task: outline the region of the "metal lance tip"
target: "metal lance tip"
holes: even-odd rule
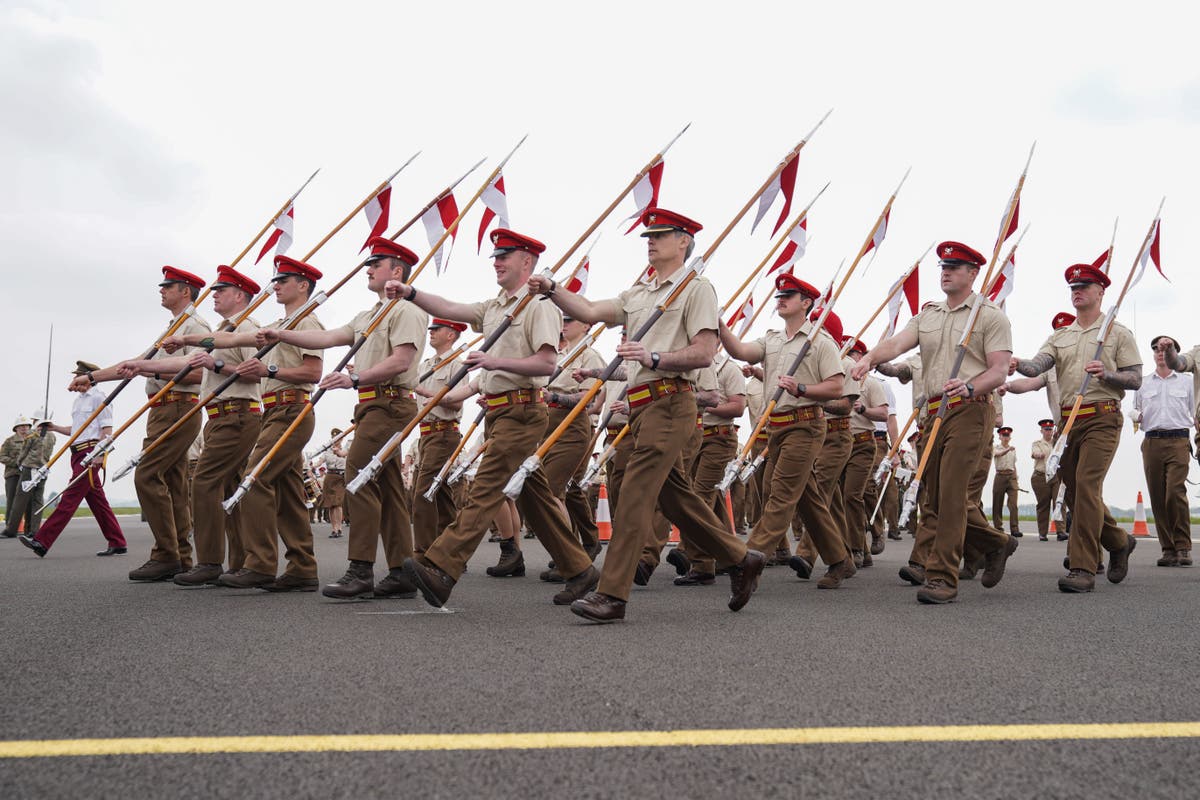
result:
[[[100,441],[83,459],[81,463],[81,469],[85,469],[91,465],[96,459],[101,458],[112,450],[115,442],[111,436]]]
[[[742,483],[748,483],[765,461],[765,450],[754,459],[754,460],[744,467],[738,477]]]
[[[130,473],[139,463],[140,459],[136,458],[132,459],[114,475],[113,479],[114,481],[119,480]]]
[[[722,480],[714,487],[723,492],[729,491],[741,468],[741,463],[739,459],[735,458],[726,464]]]
[[[351,481],[346,486],[346,490],[354,495],[370,481],[382,466],[382,462],[377,457],[373,456],[367,466]]]
[[[910,484],[904,495],[904,501],[902,511],[898,521],[899,527],[903,528],[907,523],[911,515],[915,508],[918,489],[920,484],[919,480],[914,479]]]
[[[231,514],[233,510],[247,493],[249,486],[247,482],[243,481],[238,487],[233,495],[222,503],[223,508],[227,514]]]
[[[434,502],[434,498],[442,483],[441,477],[437,476],[434,480],[429,488],[423,495],[424,499],[430,503]]]
[[[447,481],[447,485],[455,485],[465,472],[466,467],[460,465],[452,471]]]
[[[510,479],[504,489],[504,494],[510,499],[515,500],[520,496],[527,478],[537,471],[540,466],[541,460],[535,454],[526,459]]]
[[[881,484],[892,467],[891,459],[885,457],[880,463],[874,476],[874,481],[877,485]]]
[[[21,483],[21,490],[27,493],[30,492],[43,481],[44,481],[48,472],[44,466],[38,468],[33,474],[32,472],[30,479]]]

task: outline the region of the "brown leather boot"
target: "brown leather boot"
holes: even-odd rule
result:
[[[957,589],[949,585],[945,580],[939,579],[928,580],[923,587],[917,592],[917,600],[923,604],[944,604],[957,601]]]
[[[830,566],[824,576],[818,581],[817,586],[820,589],[835,589],[839,587],[844,579],[851,577],[855,574],[856,570],[851,559],[846,558],[835,564]]]
[[[1178,565],[1182,567],[1192,566],[1193,562],[1190,549],[1188,550],[1177,550]]]
[[[345,574],[337,581],[322,588],[321,595],[336,599],[368,599],[373,597],[374,587],[373,564],[365,561],[351,561]]]
[[[1093,574],[1081,569],[1072,569],[1067,576],[1060,578],[1058,582],[1058,586],[1061,591],[1065,593],[1084,593],[1093,591],[1095,584],[1095,577]]]
[[[193,588],[211,585],[216,585],[223,572],[221,565],[217,564],[198,564],[186,572],[182,572],[174,576],[172,580],[177,585],[188,588]]]
[[[492,577],[522,577],[526,574],[523,554],[517,547],[514,539],[506,539],[500,541],[500,557],[498,563],[494,566],[487,568],[486,573]]]
[[[130,571],[128,575],[129,580],[137,582],[154,582],[168,580],[185,570],[180,561],[161,561],[149,560],[140,567]]]

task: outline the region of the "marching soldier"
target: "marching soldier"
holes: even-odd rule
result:
[[[1010,426],[1002,426],[997,431],[1000,441],[993,449],[994,474],[992,488],[992,506],[993,526],[998,530],[1003,530],[1003,506],[1007,498],[1010,529],[1010,534],[1015,537],[1021,537],[1018,514],[1018,496],[1019,486],[1016,471],[1016,449],[1010,441],[1013,430]]]
[[[1140,358],[1129,329],[1114,321],[1104,341],[1099,359],[1093,359],[1104,316],[1100,310],[1105,289],[1112,283],[1106,274],[1089,264],[1069,266],[1065,273],[1077,319],[1073,323],[1054,332],[1032,360],[1011,359],[1010,369],[1032,378],[1054,367],[1064,404],[1078,395],[1085,372],[1092,375],[1059,465],[1066,490],[1066,501],[1073,512],[1073,530],[1068,543],[1069,574],[1058,580],[1060,591],[1071,593],[1094,591],[1096,565],[1100,562],[1101,546],[1112,555],[1106,575],[1111,583],[1119,583],[1127,576],[1129,556],[1137,541],[1115,523],[1102,498],[1102,485],[1119,442],[1122,423],[1120,403],[1125,391],[1138,389],[1142,382]],[[1063,405],[1064,418],[1069,412],[1071,405]]]
[[[128,573],[130,580],[141,583],[168,580],[192,567],[192,547],[189,537],[193,527],[187,454],[200,433],[201,415],[195,414],[160,446],[143,456],[134,473],[134,483],[142,513],[155,539],[148,562]],[[187,357],[201,350],[189,347],[173,357],[160,348],[151,359],[134,359],[75,378],[70,388],[76,392],[93,382],[110,381],[140,375],[146,377],[146,392],[149,397],[155,396],[173,375],[186,366]],[[161,305],[171,313],[173,325],[186,311],[190,314],[176,332],[180,335],[198,334],[207,335],[212,329],[191,307],[204,285],[204,280],[190,272],[170,266],[163,266],[160,287]],[[202,370],[192,369],[154,404],[148,412],[143,450],[180,420],[197,401]]]
[[[345,482],[346,454],[342,441],[334,443],[323,456],[326,472],[321,491],[321,503],[323,508],[327,510],[331,529],[329,538],[340,538],[343,534],[343,506],[345,498]],[[331,437],[338,437],[344,431],[334,427],[331,431]]]
[[[25,535],[21,540],[23,544],[36,550],[32,538],[40,529],[42,518],[41,508],[44,502],[44,483],[39,482],[32,490],[26,491],[21,484],[31,478],[34,472],[44,466],[54,453],[56,438],[51,431],[53,424],[50,419],[35,419],[29,432],[22,442],[17,457],[19,473],[15,498],[11,507],[6,508],[5,537],[10,538],[16,535],[22,519],[25,523]],[[37,554],[43,556],[44,551]]]
[[[868,374],[861,382],[861,394],[853,405],[849,420],[849,427],[853,444],[849,460],[843,473],[842,488],[846,510],[846,528],[844,532],[856,567],[868,567],[873,565],[872,550],[866,542],[869,515],[867,495],[868,484],[872,482],[872,466],[876,460],[875,423],[888,419],[887,400],[880,381]],[[857,363],[867,350],[867,345],[856,338],[848,351],[848,356]]]
[[[1052,481],[1048,481],[1046,461],[1052,452],[1056,425],[1054,420],[1047,418],[1038,421],[1041,438],[1033,442],[1031,450],[1031,457],[1034,463],[1031,479],[1031,485],[1036,498],[1036,509],[1040,541],[1047,541],[1053,501],[1058,491],[1059,477],[1057,473]],[[1058,530],[1056,538],[1060,541],[1067,539],[1065,530]]]
[[[399,302],[388,312],[354,356],[354,371],[327,374],[318,384],[325,390],[351,388],[357,392],[358,402],[354,409],[355,437],[347,452],[346,479],[351,481],[393,434],[403,428],[417,413],[413,392],[419,376],[419,354],[424,350],[428,316],[410,303]],[[410,508],[401,473],[400,448],[374,479],[346,498],[349,521],[348,570],[339,580],[322,588],[322,595],[333,599],[412,598],[417,588],[403,575],[402,564],[413,552]],[[409,271],[419,260],[415,252],[384,237],[374,237],[367,242],[372,251],[366,262],[367,288],[378,295],[377,304],[358,314],[346,325],[326,330],[291,330],[263,329],[258,336],[259,345],[277,341],[312,350],[354,345],[384,306],[387,281],[407,277]],[[389,574],[376,584],[374,577],[374,565],[381,537]]]
[[[430,605],[442,607],[490,525],[505,509],[504,487],[526,458],[536,450],[546,431],[548,416],[543,389],[557,365],[557,352],[562,329],[561,315],[550,303],[531,301],[488,351],[472,351],[465,363],[482,371],[476,380],[488,411],[485,419],[490,443],[482,458],[469,497],[454,520],[419,557],[405,560],[405,573]],[[501,290],[495,298],[476,303],[457,303],[394,280],[388,284],[389,295],[402,297],[438,317],[470,324],[474,330],[490,335],[526,295],[525,286],[545,245],[534,239],[507,229],[495,229],[491,234],[495,274]],[[562,606],[580,597],[595,586],[598,576],[587,554],[572,533],[567,516],[552,494],[545,474],[539,469],[527,479],[516,504],[521,516],[547,549],[566,583],[552,600]],[[464,383],[446,396],[455,401],[465,400],[475,390]]]
[[[433,409],[420,425],[420,444],[413,496],[414,552],[423,553],[456,516],[458,509],[450,486],[443,482],[431,502],[423,497],[461,440],[460,424],[463,404],[443,401]],[[416,394],[427,400],[447,384],[450,378],[461,366],[461,359],[456,358],[436,369],[448,356],[467,327],[464,323],[434,318],[429,327],[429,343],[435,354],[420,363],[420,373],[431,375],[417,385]]]
[[[305,510],[304,466],[303,445],[309,440],[316,422],[310,413],[259,476],[235,513],[250,523],[241,525],[245,558],[243,568],[220,576],[217,584],[231,588],[261,588],[271,591],[316,591],[317,570],[310,519]],[[279,343],[263,361],[251,358],[239,363],[233,370],[244,379],[262,379],[262,427],[247,464],[255,465],[266,455],[301,411],[322,371],[321,352]],[[284,306],[285,318],[297,312],[310,298],[322,273],[310,265],[282,255],[274,258],[276,272],[271,281],[277,301]],[[217,347],[254,348],[257,331],[247,328],[236,333],[217,333],[212,336]],[[295,330],[324,330],[312,312],[297,323]],[[277,539],[283,540],[288,567],[277,579],[278,557]],[[199,344],[196,335],[175,338],[164,345]],[[281,327],[285,320],[281,319],[270,326]]]
[[[20,540],[40,556],[44,556],[72,518],[80,503],[86,501],[107,543],[107,549],[97,552],[97,556],[123,555],[127,552],[126,540],[103,490],[102,463],[89,464],[86,480],[79,478],[82,471],[81,463],[101,439],[112,433],[112,407],[105,407],[102,411],[76,439],[71,448],[72,484],[63,492],[53,513],[36,534],[23,536]],[[78,429],[104,402],[106,395],[92,383],[74,402],[71,413],[73,428]],[[77,361],[73,376],[85,376],[101,368],[96,365],[83,361]],[[72,434],[72,428],[50,424],[52,431],[68,436]]]
[[[923,391],[929,414],[934,415],[945,402],[949,407],[936,440],[923,445],[930,449],[924,481],[921,525],[928,526],[932,536],[932,550],[923,563],[925,582],[917,597],[921,603],[937,604],[955,601],[968,521],[969,485],[984,449],[988,447],[995,416],[990,393],[1004,382],[1007,361],[1011,358],[1011,329],[1008,319],[994,303],[980,299],[981,306],[961,363],[960,377],[949,378],[956,359],[956,350],[977,295],[971,289],[985,258],[973,248],[949,240],[938,245],[941,287],[947,299],[926,306],[904,329],[864,355],[855,368],[854,377],[862,379],[875,363],[887,362],[918,345],[922,364]],[[985,586],[994,586],[1002,576],[1008,556],[1015,548],[1016,540],[987,528],[984,534],[991,541],[979,548],[986,555]]]
[[[31,421],[23,416],[17,416],[12,429],[13,435],[6,439],[0,449],[0,461],[4,466],[6,508],[6,525],[1,535],[8,539],[16,536],[15,529],[10,533],[7,521],[13,517],[12,512],[21,481],[19,464],[22,447],[31,429]]]
[[[633,444],[614,522],[614,533],[598,590],[572,604],[573,613],[592,621],[609,622],[623,619],[631,586],[638,568],[639,552],[653,536],[653,512],[657,502],[668,519],[689,532],[696,544],[731,572],[730,610],[739,611],[750,599],[766,559],[761,552],[749,551],[694,491],[680,455],[696,430],[697,410],[693,387],[700,370],[711,364],[716,351],[719,322],[715,292],[707,280],[696,276],[640,341],[628,341],[618,347],[617,354],[626,361]],[[659,304],[676,289],[685,272],[685,259],[690,256],[701,224],[673,212],[651,207],[642,216],[654,276],[609,300],[591,301],[559,288],[544,275],[529,281],[530,290],[547,294],[572,318],[638,330]]]

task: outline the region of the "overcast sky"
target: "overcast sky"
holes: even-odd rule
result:
[[[870,272],[852,277],[838,309],[852,329],[879,303],[888,286],[931,242],[954,238],[989,252],[1001,214],[1033,140],[1038,144],[1020,212],[1029,224],[1009,305],[1018,356],[1033,355],[1050,330],[1049,318],[1070,306],[1062,270],[1103,252],[1119,216],[1114,276],[1122,281],[1163,195],[1163,266],[1172,283],[1149,274],[1121,310],[1151,368],[1149,337],[1169,332],[1188,347],[1200,341],[1191,302],[1199,289],[1189,255],[1195,236],[1200,70],[1194,57],[1193,26],[1178,4],[1040,3],[804,4],[614,3],[208,3],[196,6],[111,1],[0,3],[0,167],[7,189],[0,197],[4,290],[0,297],[8,386],[0,396],[0,417],[7,422],[42,405],[49,325],[55,326],[51,409],[66,422],[72,398],[63,389],[76,357],[108,364],[143,351],[167,323],[155,286],[166,263],[210,277],[241,250],[283,200],[318,166],[323,170],[297,203],[295,256],[303,255],[372,188],[418,149],[424,152],[394,183],[392,230],[480,157],[490,159],[458,192],[461,202],[521,135],[531,134],[505,171],[513,227],[546,241],[552,263],[662,144],[690,121],[693,126],[667,157],[661,202],[704,223],[703,249],[790,149],[830,107],[835,111],[801,156],[795,210],[829,180],[833,182],[810,216],[811,247],[796,272],[823,287],[842,258],[852,258],[906,167],[914,170],[895,204],[888,236]],[[633,202],[627,199],[594,250],[591,296],[615,295],[644,267],[644,242],[617,229]],[[495,290],[489,263],[474,252],[479,210],[469,215],[446,275],[422,275],[422,287],[463,299],[481,299]],[[771,246],[763,227],[751,238],[747,218],[719,250],[708,271],[724,299]],[[1138,436],[1127,426],[1105,490],[1108,502],[1130,507],[1143,483]],[[351,268],[368,229],[361,214],[311,260],[333,280]],[[1028,487],[1028,449],[1047,404],[1040,394],[1009,400],[1005,417],[1017,430],[1021,484]],[[357,281],[331,300],[318,316],[338,325],[374,300]],[[354,401],[349,391],[333,393],[318,406],[318,438],[348,421]],[[123,463],[140,448],[141,424],[124,436],[113,461]],[[115,401],[118,419],[133,413],[144,397],[140,387]],[[922,268],[922,299],[938,297],[934,260]],[[419,225],[401,240],[424,255],[427,245]],[[244,270],[265,283],[270,269],[266,260]],[[114,498],[134,497],[129,479],[109,489]],[[69,472],[64,459],[49,485],[61,489]]]

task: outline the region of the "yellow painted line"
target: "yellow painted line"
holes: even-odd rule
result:
[[[1200,722],[1149,722],[1143,723],[786,728],[772,729],[714,729],[702,730],[496,733],[464,734],[327,735],[239,736],[37,740],[0,741],[0,758],[24,758],[172,754],[328,752],[523,750],[676,747],[697,747],[885,743],[1021,741],[1062,740],[1200,738]]]

